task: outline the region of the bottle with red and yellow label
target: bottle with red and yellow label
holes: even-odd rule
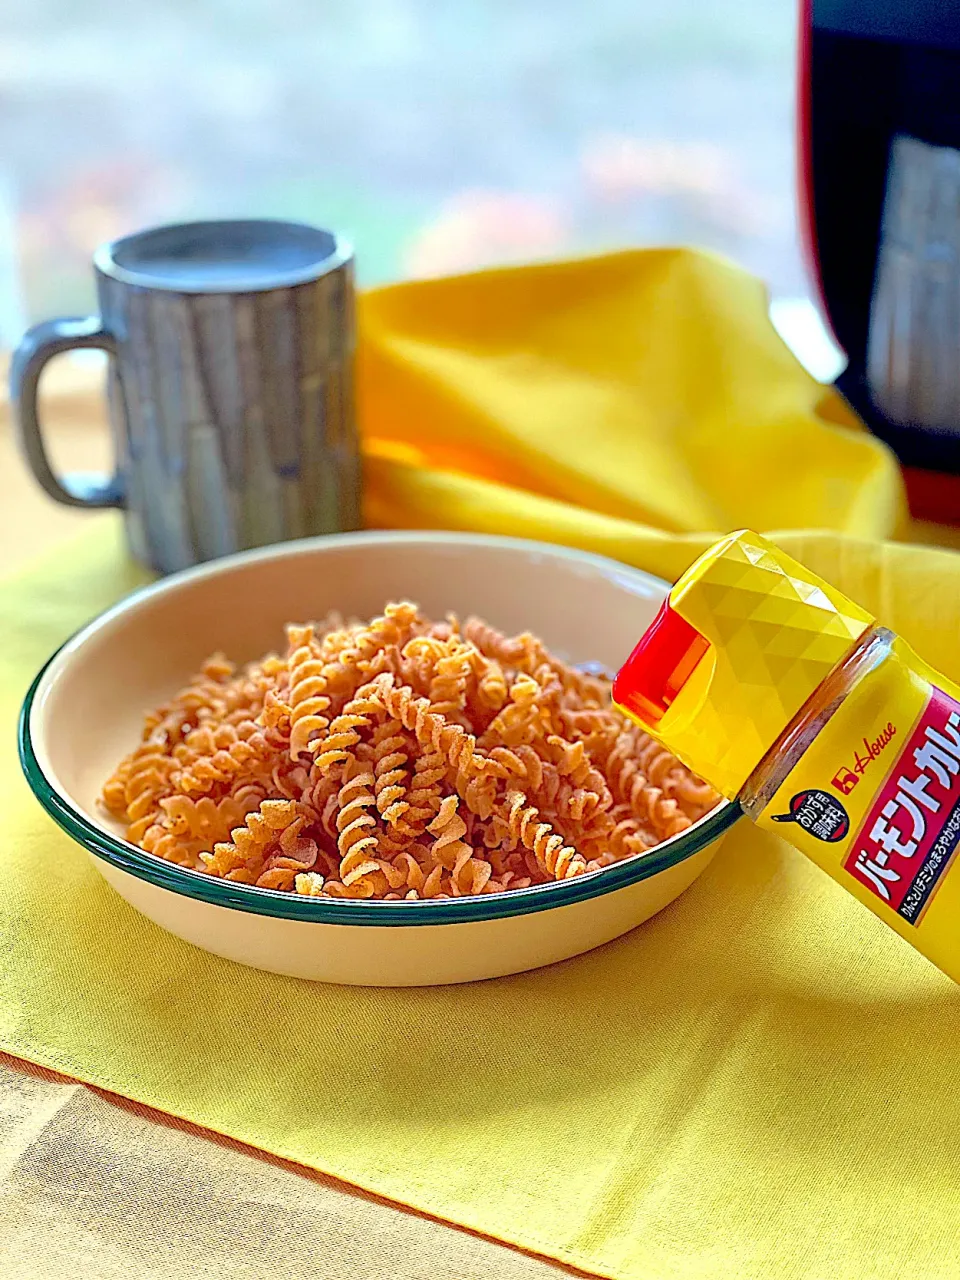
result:
[[[954,868],[960,841],[960,688],[923,662],[902,639],[878,624],[873,616],[757,534],[739,531],[716,544],[683,574],[614,683],[614,701],[630,716],[754,820],[790,840],[946,973],[960,982],[960,871]]]

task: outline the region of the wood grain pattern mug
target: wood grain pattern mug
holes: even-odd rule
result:
[[[164,573],[239,550],[300,537],[360,527],[360,457],[353,403],[354,293],[352,252],[332,233],[300,224],[259,220],[202,222],[153,228],[100,247],[94,257],[100,316],[46,321],[27,331],[11,363],[11,394],[23,452],[40,485],[56,500],[74,507],[123,507],[130,546],[136,556]],[[80,348],[99,348],[109,353],[108,402],[117,461],[114,477],[56,476],[48,459],[38,416],[37,389],[43,366],[56,354]]]

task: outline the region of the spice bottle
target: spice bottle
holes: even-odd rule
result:
[[[621,709],[760,825],[788,839],[946,973],[960,982],[960,870],[953,865],[960,842],[960,688],[921,660],[908,645],[858,605],[757,534],[741,530],[716,543],[683,574],[614,682],[614,699]]]

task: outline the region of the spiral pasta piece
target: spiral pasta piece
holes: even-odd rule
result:
[[[380,869],[373,856],[378,846],[377,835],[369,833],[371,828],[376,828],[376,821],[366,810],[377,805],[374,791],[375,779],[373,773],[365,770],[355,760],[351,760],[345,774],[345,780],[338,795],[339,809],[336,820],[338,847],[341,859],[339,870],[340,880],[345,887]]]
[[[501,665],[484,657],[480,650],[469,641],[470,663],[476,680],[478,705],[484,710],[498,712],[508,699],[508,689],[507,678]]]
[[[330,689],[348,695],[354,692],[361,683],[369,682],[372,667],[379,652],[389,648],[401,648],[412,635],[421,620],[416,606],[408,602],[387,605],[383,616],[375,619],[365,628],[332,634],[324,641],[323,652],[327,660],[323,668],[323,678]]]
[[[314,740],[320,737],[331,723],[325,713],[332,703],[327,693],[327,681],[323,674],[325,664],[314,642],[313,627],[302,629],[290,628],[288,634],[291,646],[297,645],[289,659],[290,679],[289,711],[291,724],[290,739],[290,753],[294,758],[307,755]]]
[[[141,847],[146,851],[166,860],[185,867],[196,868],[199,854],[203,846],[202,842],[194,839],[185,839],[181,834],[175,834],[162,820],[153,823],[144,831],[140,841]]]
[[[360,740],[360,731],[369,726],[371,716],[381,708],[377,686],[371,683],[360,689],[357,695],[346,704],[342,713],[331,722],[327,735],[317,744],[314,768],[321,773],[329,769],[332,765],[346,760],[350,752]]]
[[[476,739],[460,726],[449,722],[433,711],[429,698],[413,698],[407,689],[395,687],[390,676],[377,677],[374,687],[376,695],[391,715],[406,728],[414,732],[421,745],[436,752],[454,769],[458,778],[467,778],[470,774],[483,772],[486,766],[485,760],[476,750]]]
[[[372,740],[374,763],[376,805],[379,813],[387,825],[396,825],[410,806],[404,799],[406,784],[407,742],[402,733],[402,726],[399,721],[391,719],[378,726],[374,732]]]
[[[270,846],[278,840],[280,833],[297,820],[296,805],[291,801],[264,800],[257,809],[247,814],[243,824],[233,830],[229,841],[215,843],[212,853],[200,852],[200,859],[209,873],[248,883],[254,883]]]
[[[385,850],[394,853],[409,847],[425,830],[428,824],[439,810],[442,799],[442,790],[447,770],[446,761],[440,752],[428,751],[417,757],[406,798],[407,808],[394,829],[388,830],[380,843]]]
[[[435,836],[432,851],[435,861],[450,870],[460,865],[472,855],[472,849],[461,840],[466,831],[466,825],[458,813],[458,799],[454,796],[448,796],[442,801],[439,813],[428,825],[426,830]]]
[[[262,789],[251,786],[217,802],[207,796],[195,800],[181,793],[160,799],[160,807],[165,815],[166,824],[174,835],[204,842],[204,847],[211,848],[213,843],[227,839],[231,830],[245,819],[247,814],[257,809],[266,796]]]
[[[463,635],[474,644],[481,653],[506,668],[516,667],[524,659],[526,648],[523,637],[507,638],[500,632],[477,617],[471,617],[466,620],[463,627]]]
[[[483,746],[497,741],[508,747],[531,744],[540,735],[543,721],[542,687],[533,677],[522,674],[517,677],[509,691],[509,701],[498,713],[485,732],[481,741]]]
[[[458,812],[458,797],[449,796],[442,801],[439,813],[428,825],[427,831],[435,837],[431,852],[435,864],[434,869],[441,867],[449,871],[449,886],[452,896],[481,893],[491,877],[492,869],[490,863],[475,858],[473,848],[462,839],[468,828]]]
[[[301,814],[281,832],[275,851],[266,859],[263,870],[255,882],[260,887],[288,891],[292,889],[297,875],[307,872],[317,861],[318,847],[314,840],[302,834],[306,819]]]
[[[114,773],[105,784],[101,795],[102,803],[107,811],[116,816],[125,816],[127,807],[126,786],[132,762],[132,757],[126,757],[120,764]]]
[[[163,755],[160,746],[149,745],[132,757],[125,772],[123,794],[127,820],[134,823],[156,811],[160,798],[172,791],[171,779],[175,771],[174,762]]]
[[[554,831],[550,824],[540,821],[540,813],[533,805],[528,805],[526,796],[520,792],[512,792],[507,795],[509,837],[513,843],[521,843],[534,854],[538,862],[546,871],[557,879],[570,878],[586,870],[585,860],[572,848],[564,845],[563,837]]]
[[[446,642],[439,642],[444,650],[436,657],[427,695],[436,713],[451,718],[457,718],[465,708],[468,683],[472,674],[472,655],[475,651],[472,645],[464,643],[455,637]]]

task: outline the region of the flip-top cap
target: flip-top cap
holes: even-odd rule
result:
[[[621,709],[730,800],[737,795],[757,764],[821,683],[874,623],[873,616],[759,535],[742,530],[728,536],[700,557],[682,576],[614,681],[613,698]]]

